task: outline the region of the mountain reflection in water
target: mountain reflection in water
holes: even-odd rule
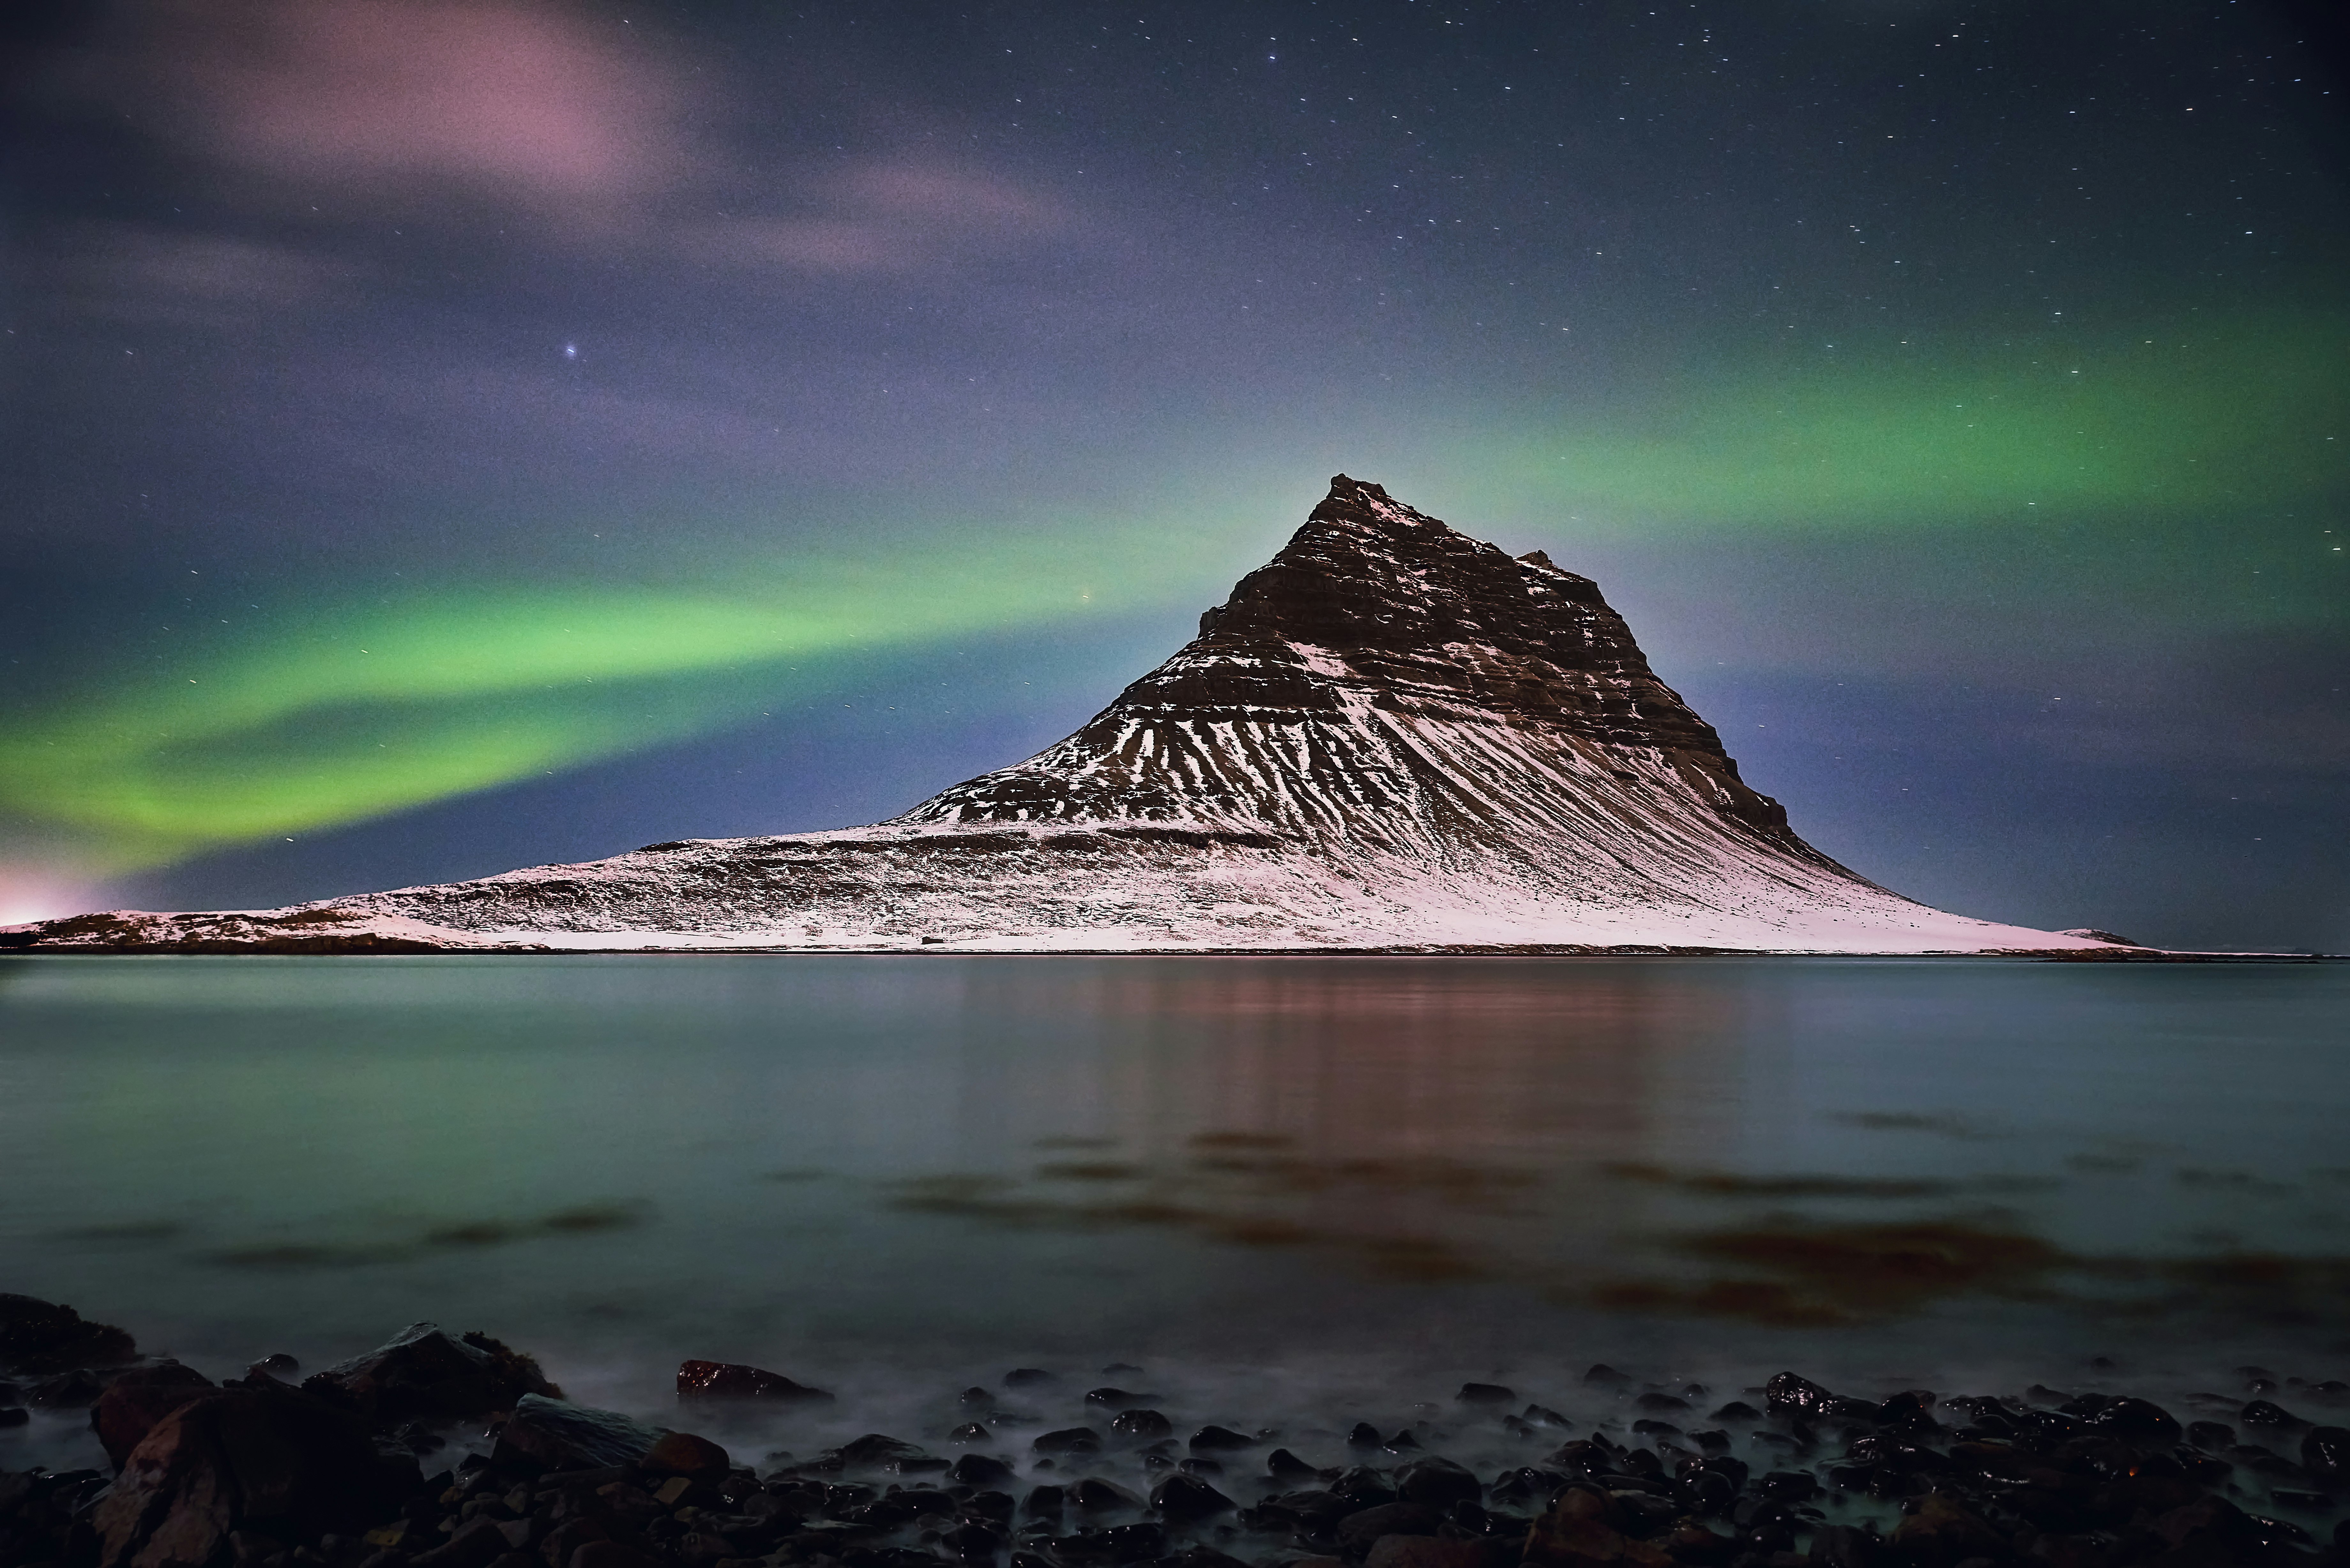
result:
[[[1471,1376],[1594,1362],[1748,1376],[1797,1363],[1822,1378],[2001,1365],[2047,1376],[2102,1352],[2192,1369],[2234,1355],[2339,1375],[2350,1184],[2337,1137],[2350,972],[2336,967],[2107,968],[1980,961],[554,957],[502,959],[7,959],[0,999],[0,1287],[66,1301],[216,1371],[274,1349],[330,1361],[417,1317],[484,1329],[540,1354],[562,1380],[626,1403],[654,1405],[683,1356],[751,1360],[823,1384],[879,1369],[967,1381],[1014,1362],[1061,1357]]]

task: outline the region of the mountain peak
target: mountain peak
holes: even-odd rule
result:
[[[1715,732],[1653,674],[1628,629],[1591,581],[1536,557],[1518,558],[1393,499],[1379,485],[1341,474],[1287,545],[1202,617],[1198,639],[1137,681],[1076,734],[1035,759],[963,783],[894,820],[1201,819],[1318,833],[1352,833],[1372,818],[1424,813],[1422,792],[1366,784],[1367,774],[1392,775],[1393,763],[1361,760],[1367,732],[1401,720],[1510,732],[1513,746],[1626,745],[1657,753],[1702,785],[1710,809],[1742,830],[1776,836],[1805,855],[1776,803],[1745,786]],[[1253,742],[1315,735],[1326,763],[1313,779],[1252,785],[1233,775],[1225,740],[1193,742],[1203,728]]]
[[[1534,551],[1516,557],[1395,500],[1379,485],[1341,474],[1285,545],[1202,618],[1198,636],[1066,739],[1027,760],[951,786],[887,823],[835,832],[659,845],[606,860],[234,915],[100,914],[26,929],[30,944],[183,950],[449,950],[504,945],[972,950],[1614,949],[1617,947],[1900,952],[2101,947],[2100,934],[2054,935],[1943,915],[1866,882],[1798,839],[1777,804],[1746,786],[1712,729],[1659,679],[1597,586]]]

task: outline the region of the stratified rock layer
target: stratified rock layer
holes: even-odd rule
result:
[[[1713,730],[1658,678],[1596,585],[1534,554],[1515,558],[1390,498],[1381,487],[1340,475],[1289,545],[1201,618],[1201,634],[1070,737],[1025,762],[959,784],[879,826],[788,836],[662,844],[608,860],[338,899],[285,910],[185,917],[117,912],[26,929],[18,945],[276,951],[681,947],[1007,950],[1639,949],[1911,952],[2104,949],[2100,939],[1991,924],[1930,909],[1868,883],[1796,837],[1778,803],[1748,786]]]

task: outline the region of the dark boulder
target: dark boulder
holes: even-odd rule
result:
[[[2257,1428],[2285,1428],[2303,1427],[2308,1424],[2284,1408],[2268,1400],[2257,1399],[2243,1406],[2238,1417],[2244,1425]]]
[[[663,1433],[637,1463],[647,1472],[663,1475],[680,1475],[714,1480],[723,1478],[732,1467],[729,1452],[718,1444],[689,1432],[670,1431]]]
[[[1575,1485],[1560,1494],[1549,1511],[1534,1521],[1527,1533],[1523,1560],[1531,1568],[1674,1568],[1674,1561],[1660,1545],[1627,1534],[1621,1517],[1607,1493],[1590,1486]]]
[[[1233,1501],[1201,1477],[1178,1472],[1165,1479],[1150,1490],[1149,1503],[1166,1519],[1178,1521],[1196,1520],[1232,1511],[1236,1506]]]
[[[919,1446],[882,1434],[868,1433],[842,1446],[837,1451],[841,1460],[848,1466],[863,1468],[892,1468],[929,1457]]]
[[[1463,1383],[1455,1397],[1456,1402],[1475,1407],[1498,1407],[1514,1402],[1515,1395],[1513,1390],[1504,1386],[1476,1382]]]
[[[106,1381],[90,1370],[78,1369],[49,1376],[35,1384],[26,1394],[27,1403],[36,1408],[57,1409],[88,1408],[102,1396]]]
[[[1876,1568],[1883,1554],[1884,1545],[1881,1538],[1871,1532],[1852,1526],[1830,1526],[1814,1531],[1810,1558],[1823,1568]]]
[[[1474,1474],[1453,1461],[1439,1457],[1428,1457],[1405,1465],[1397,1471],[1395,1484],[1403,1501],[1441,1512],[1459,1501],[1477,1502],[1482,1497],[1483,1489]]]
[[[2182,1435],[2179,1422],[2161,1407],[2142,1398],[2126,1397],[2111,1400],[2090,1418],[2090,1425],[2125,1441],[2142,1446],[2167,1446],[2178,1442]]]
[[[303,1541],[329,1532],[353,1534],[390,1516],[421,1482],[412,1459],[399,1466],[380,1455],[362,1422],[348,1411],[299,1391],[265,1385],[215,1392],[166,1413],[125,1459],[121,1475],[91,1516],[100,1568],[201,1568],[223,1552],[232,1532],[244,1531]]]
[[[1377,1541],[1387,1535],[1435,1535],[1442,1523],[1439,1512],[1417,1503],[1399,1501],[1350,1512],[1337,1521],[1335,1533],[1344,1553],[1358,1558],[1367,1552]]]
[[[617,1412],[579,1406],[534,1394],[524,1394],[500,1429],[491,1462],[505,1469],[568,1471],[639,1463],[664,1434]]]
[[[1454,1540],[1421,1535],[1389,1534],[1375,1542],[1366,1556],[1365,1568],[1492,1568],[1497,1558],[1499,1542],[1479,1540]]]
[[[1497,1478],[1491,1490],[1492,1501],[1497,1505],[1508,1507],[1529,1503],[1544,1511],[1560,1490],[1567,1486],[1569,1478],[1562,1472],[1533,1467],[1518,1467],[1504,1472]]]
[[[1835,1418],[1875,1422],[1882,1414],[1882,1407],[1867,1401],[1838,1396],[1791,1372],[1783,1372],[1772,1377],[1766,1386],[1766,1406],[1771,1415],[1808,1419]]]
[[[800,1384],[784,1376],[754,1366],[689,1359],[680,1365],[674,1382],[680,1400],[712,1399],[751,1399],[808,1403],[833,1403],[836,1397],[828,1392]]]
[[[1060,1429],[1045,1433],[1035,1439],[1031,1447],[1036,1452],[1045,1454],[1098,1452],[1101,1436],[1088,1427]]]
[[[1100,1564],[1127,1564],[1153,1562],[1166,1553],[1166,1531],[1159,1522],[1146,1521],[1086,1531],[1063,1538],[1055,1544],[1055,1554],[1066,1563],[1092,1568]]]
[[[162,1418],[172,1411],[216,1390],[214,1385],[197,1371],[175,1362],[166,1361],[125,1370],[109,1384],[91,1409],[91,1426],[113,1465],[120,1470],[130,1455]]]
[[[1189,1439],[1188,1447],[1192,1453],[1225,1452],[1241,1450],[1260,1446],[1259,1439],[1221,1426],[1211,1424],[1202,1428]]]
[[[138,1353],[131,1334],[118,1327],[85,1321],[71,1306],[16,1294],[0,1293],[0,1371],[41,1375],[93,1367],[120,1366],[137,1359]]]
[[[1348,1469],[1328,1487],[1329,1493],[1351,1504],[1349,1512],[1397,1501],[1398,1495],[1381,1470],[1370,1466],[1356,1466]]]
[[[1137,1440],[1149,1440],[1170,1436],[1173,1430],[1171,1423],[1162,1412],[1148,1408],[1128,1408],[1120,1411],[1110,1422],[1110,1433],[1121,1438]]]
[[[1243,1521],[1250,1528],[1274,1532],[1302,1530],[1316,1535],[1324,1534],[1347,1514],[1360,1511],[1359,1506],[1323,1490],[1309,1490],[1279,1494],[1266,1499],[1247,1512]]]
[[[2304,1433],[2301,1446],[2302,1464],[2310,1475],[2323,1484],[2338,1485],[2350,1481],[2350,1429],[2331,1426],[2317,1426]]]
[[[2222,1497],[2208,1495],[2200,1500],[2153,1517],[2151,1531],[2175,1549],[2204,1549],[2197,1554],[2223,1555],[2240,1552],[2259,1542],[2258,1522]]]
[[[1014,1479],[1014,1468],[1000,1459],[980,1454],[966,1454],[957,1460],[947,1473],[948,1480],[955,1484],[984,1489],[1000,1486]]]
[[[379,1348],[319,1373],[304,1383],[305,1389],[338,1392],[370,1418],[385,1424],[415,1418],[452,1419],[513,1409],[525,1396],[560,1400],[562,1392],[545,1378],[535,1360],[481,1333],[469,1333],[455,1338],[431,1323],[417,1323]]]
[[[1003,1536],[990,1525],[975,1521],[966,1521],[941,1534],[941,1542],[961,1562],[972,1564],[993,1564],[1003,1545]]]
[[[660,1561],[639,1550],[614,1541],[604,1540],[586,1542],[577,1547],[563,1568],[665,1568]]]
[[[1317,1479],[1323,1474],[1320,1469],[1285,1448],[1277,1448],[1267,1457],[1266,1472],[1276,1480],[1290,1480],[1311,1478]]]
[[[1180,1552],[1159,1560],[1154,1568],[1249,1568],[1246,1563],[1203,1543],[1191,1546]]]
[[[1139,1512],[1145,1506],[1144,1498],[1124,1488],[1103,1479],[1088,1477],[1078,1480],[1068,1491],[1068,1502],[1079,1511],[1087,1514],[1125,1511]]]
[[[1155,1396],[1134,1393],[1116,1386],[1102,1386],[1087,1391],[1084,1396],[1084,1402],[1088,1405],[1113,1410],[1122,1410],[1146,1402]]]
[[[1955,1496],[1937,1490],[1929,1494],[1919,1504],[1916,1512],[1902,1520],[1889,1538],[1893,1555],[1919,1568],[1950,1568],[1975,1558],[1998,1558],[2006,1554],[2008,1542]]]

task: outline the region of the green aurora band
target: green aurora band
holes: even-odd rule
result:
[[[1229,552],[1265,524],[1243,493],[1182,507],[1163,489],[1128,517],[1075,519],[1009,535],[968,525],[892,540],[864,556],[743,565],[722,590],[606,585],[472,587],[309,617],[298,627],[190,649],[179,663],[12,717],[0,733],[0,805],[41,857],[106,877],[165,865],[220,847],[335,826],[736,725],[784,699],[806,671],[951,639],[1075,617],[1203,603],[1250,562]],[[2227,531],[2250,514],[2350,494],[2350,323],[2336,314],[2235,320],[2070,350],[2054,342],[2005,348],[1998,357],[1891,348],[1802,366],[1719,368],[1682,375],[1669,392],[1565,434],[1496,421],[1465,441],[1399,456],[1401,468],[1450,480],[1451,494],[1522,515],[1574,512],[1585,530],[1699,536],[1731,528],[1881,534],[2024,525],[2062,514],[2129,530],[2165,516],[2206,535]],[[2290,612],[2303,620],[2339,621],[2346,596],[2316,590]]]
[[[2012,520],[2029,508],[2095,515],[2121,526],[2148,516],[2231,514],[2350,490],[2350,316],[2317,311],[2243,317],[2099,343],[2055,337],[1975,350],[1951,345],[1856,347],[1848,355],[1812,354],[1800,363],[1691,370],[1665,396],[1553,438],[1516,441],[1496,464],[1500,484],[1671,526],[1711,524],[1861,529]]]
[[[346,824],[733,725],[788,695],[800,675],[845,659],[1116,606],[1119,598],[1093,587],[1105,566],[1084,548],[998,542],[971,555],[803,564],[770,573],[747,570],[726,590],[648,590],[612,586],[475,587],[309,616],[297,628],[191,649],[169,670],[49,708],[0,734],[0,805],[29,821],[80,869],[110,875],[165,865],[213,848]]]

